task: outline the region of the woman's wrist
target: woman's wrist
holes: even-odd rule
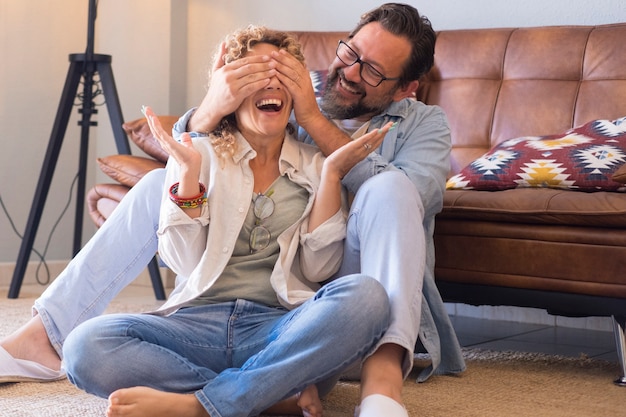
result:
[[[206,192],[206,188],[203,183],[198,179],[200,178],[199,171],[199,167],[191,167],[184,165],[182,165],[179,174],[179,182],[178,182],[170,187],[170,200],[172,196],[172,189],[175,188],[175,194],[177,199],[182,200],[196,200],[201,198]]]
[[[170,187],[169,192],[169,199],[181,208],[187,209],[191,209],[200,207],[207,202],[207,198],[206,188],[203,183],[198,183],[198,192],[189,196],[180,192],[180,183],[177,182]]]

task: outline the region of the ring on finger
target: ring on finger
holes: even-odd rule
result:
[[[363,145],[366,150],[369,151],[371,148],[372,147],[371,144],[367,143],[364,143]]]

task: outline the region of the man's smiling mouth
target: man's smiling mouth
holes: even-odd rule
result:
[[[364,93],[363,92],[356,83],[351,82],[345,79],[344,75],[341,73],[339,73],[337,79],[338,77],[338,82],[340,87],[348,93],[355,95],[361,95],[361,97]]]

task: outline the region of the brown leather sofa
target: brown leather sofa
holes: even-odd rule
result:
[[[477,305],[506,305],[546,309],[550,314],[572,316],[613,316],[618,355],[624,372],[624,327],[626,312],[626,277],[621,275],[626,269],[626,194],[613,192],[584,192],[543,188],[522,188],[501,191],[447,190],[444,199],[444,207],[436,221],[436,280],[445,300]],[[452,169],[454,174],[495,145],[512,138],[555,134],[596,119],[616,119],[626,115],[626,24],[594,27],[549,27],[525,29],[502,29],[441,32],[436,51],[436,65],[419,91],[419,99],[443,107],[451,123],[453,144]],[[624,384],[624,373],[616,383]]]
[[[618,355],[624,369],[624,328],[626,313],[626,278],[620,274],[626,269],[626,194],[615,192],[586,192],[540,188],[519,188],[501,191],[446,190],[443,209],[436,221],[436,279],[444,300],[477,305],[506,305],[546,309],[551,314],[571,316],[614,316]],[[434,67],[421,83],[416,97],[423,102],[442,106],[448,117],[452,132],[451,177],[497,144],[512,138],[555,134],[597,119],[616,119],[626,115],[626,24],[588,26],[449,30],[439,32]],[[325,70],[333,58],[337,42],[346,35],[341,32],[296,32],[303,44],[309,70]],[[107,217],[98,207],[112,208],[119,196],[102,191],[105,186],[98,185],[89,197],[90,212],[97,222]],[[99,200],[110,196],[107,203]]]

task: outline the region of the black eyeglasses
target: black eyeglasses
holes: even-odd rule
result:
[[[260,194],[254,199],[253,206],[253,212],[256,219],[255,222],[255,227],[252,229],[249,240],[250,252],[253,253],[264,249],[268,246],[271,239],[271,233],[265,226],[261,225],[261,222],[272,215],[274,210],[274,201],[269,197],[273,193],[273,189],[266,194]]]
[[[400,77],[389,78],[385,76],[376,69],[369,63],[361,60],[358,53],[351,48],[347,43],[340,40],[336,51],[336,55],[342,63],[348,66],[351,66],[358,63],[360,64],[360,77],[364,82],[373,87],[377,87],[384,81],[390,81],[399,80]]]

